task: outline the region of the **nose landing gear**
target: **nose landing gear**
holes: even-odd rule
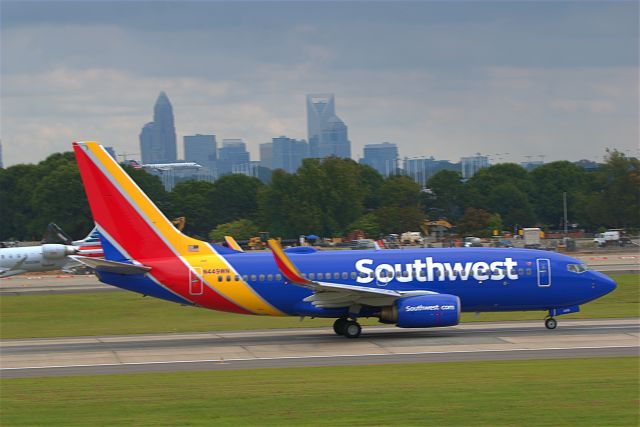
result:
[[[549,317],[545,319],[545,327],[550,330],[552,330],[556,328],[557,326],[557,322],[553,317]]]
[[[345,318],[338,318],[334,323],[333,327],[335,334],[342,335],[348,338],[357,338],[360,336],[362,329],[358,322],[354,320],[350,320]]]

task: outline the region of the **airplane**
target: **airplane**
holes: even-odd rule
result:
[[[403,328],[420,328],[450,326],[460,323],[460,312],[525,311],[534,310],[549,311],[544,324],[549,329],[557,328],[556,316],[579,311],[579,306],[613,291],[617,283],[601,273],[589,270],[583,262],[565,255],[540,250],[489,248],[461,248],[389,250],[351,250],[319,251],[311,247],[282,248],[276,240],[269,240],[270,252],[242,252],[191,238],[178,231],[135,183],[97,142],[74,142],[73,147],[94,220],[102,242],[105,260],[74,255],[73,258],[94,268],[100,281],[128,290],[185,305],[242,314],[333,318],[335,334],[356,339],[363,331],[357,319],[369,317]]]
[[[29,272],[43,272],[65,268],[70,262],[69,255],[77,254],[90,257],[103,257],[102,249],[99,240],[95,241],[97,234],[93,229],[85,239],[74,241],[66,241],[62,244],[56,243],[46,243],[42,245],[6,248],[0,248],[0,279]],[[49,235],[54,231],[56,235],[62,237],[63,240],[69,240],[67,235],[54,224],[49,224],[47,231]]]

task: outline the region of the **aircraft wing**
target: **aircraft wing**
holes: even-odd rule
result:
[[[0,278],[3,278],[12,276],[20,274],[27,272],[27,270],[25,269],[20,268],[27,258],[25,255],[23,258],[22,258],[12,266],[10,268],[6,268],[0,269]]]
[[[303,300],[316,306],[322,308],[329,308],[350,307],[356,305],[383,306],[390,305],[397,299],[403,297],[430,294],[435,294],[435,292],[427,291],[402,291],[373,288],[337,283],[332,283],[313,281],[305,278],[287,256],[278,241],[274,239],[269,239],[268,244],[274,256],[276,262],[283,275],[293,284],[310,289],[315,293]]]

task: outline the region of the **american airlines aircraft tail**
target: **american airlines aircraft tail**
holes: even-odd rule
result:
[[[483,248],[349,251],[320,251],[307,247],[282,249],[276,240],[269,241],[271,252],[245,253],[235,249],[231,238],[230,248],[211,244],[185,236],[174,226],[98,143],[94,142],[74,142],[74,149],[93,216],[104,250],[105,260],[76,256],[77,260],[93,267],[102,282],[140,293],[188,305],[244,314],[335,318],[334,329],[337,334],[352,338],[360,336],[361,328],[357,320],[362,317],[376,317],[382,322],[406,328],[448,326],[458,324],[461,311],[515,311],[534,310],[547,311],[546,327],[550,329],[556,328],[555,316],[579,311],[579,306],[614,290],[615,283],[604,275],[588,270],[584,264],[570,257],[545,251]]]

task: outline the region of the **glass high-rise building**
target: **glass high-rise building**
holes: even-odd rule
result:
[[[215,169],[215,163],[217,159],[217,144],[215,135],[205,135],[197,134],[195,135],[188,135],[183,137],[184,147],[184,158],[186,162],[193,162],[199,164],[213,172]]]
[[[335,113],[335,99],[333,94],[308,94],[307,100],[308,140],[310,153],[310,157],[322,158],[330,156],[335,156],[347,158],[351,158],[351,151],[350,142],[348,138],[348,128],[344,123]]]
[[[463,179],[468,179],[475,175],[476,172],[481,169],[489,166],[488,156],[483,156],[478,153],[474,156],[466,157],[461,157],[461,170]]]
[[[142,162],[151,164],[158,163],[174,163],[177,159],[177,153],[176,136],[172,106],[166,94],[162,91],[156,101],[154,108],[154,120],[144,125],[139,137],[141,150]]]
[[[218,151],[217,170],[217,175],[221,176],[226,174],[233,173],[234,167],[237,168],[250,163],[250,156],[246,149],[246,145],[242,139],[223,139],[222,146]]]
[[[368,144],[364,146],[364,156],[360,161],[360,163],[368,165],[377,170],[381,175],[386,176],[392,175],[397,173],[398,165],[398,149],[396,144],[386,142],[379,144]]]
[[[302,159],[309,157],[309,146],[307,142],[303,140],[297,140],[289,138],[285,136],[280,136],[280,137],[272,139],[272,169],[282,169],[289,173],[294,173],[302,164]]]

